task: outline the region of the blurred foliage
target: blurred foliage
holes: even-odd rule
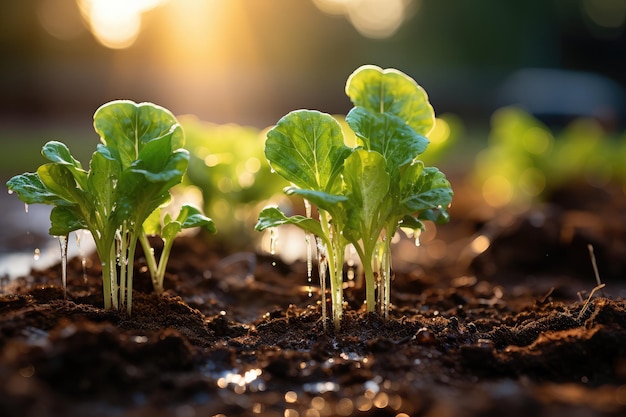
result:
[[[453,147],[464,132],[464,127],[463,123],[459,117],[451,113],[447,113],[437,117],[432,131],[426,137],[431,141],[424,153],[420,155],[420,159],[424,162],[426,166],[435,166],[439,164],[453,151]]]
[[[253,234],[258,212],[257,205],[265,206],[272,196],[280,193],[288,183],[272,174],[264,156],[264,133],[257,128],[228,124],[220,125],[202,121],[194,116],[180,116],[179,120],[186,134],[186,147],[191,155],[188,171],[183,183],[188,187],[196,187],[201,190],[204,211],[210,215],[220,229],[217,238],[232,247],[243,247],[252,243],[257,236]]]
[[[601,186],[612,182],[626,184],[626,133],[608,134],[595,119],[582,118],[575,120],[556,133],[527,112],[517,107],[505,107],[495,112],[492,118],[488,147],[477,155],[473,174],[481,189],[485,201],[492,206],[500,207],[512,204],[522,206],[544,199],[550,192],[563,185],[582,181]]]

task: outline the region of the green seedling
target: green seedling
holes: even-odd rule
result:
[[[388,316],[391,273],[391,240],[400,227],[420,231],[424,228],[422,220],[448,221],[447,209],[453,196],[450,184],[443,173],[433,167],[426,167],[418,158],[426,149],[429,142],[426,137],[435,123],[434,112],[423,89],[408,76],[394,69],[383,69],[373,66],[363,66],[355,71],[347,81],[346,92],[355,107],[346,115],[346,121],[356,137],[356,146],[347,146],[339,123],[331,115],[311,110],[298,110],[285,115],[267,135],[265,154],[271,167],[292,184],[284,192],[304,198],[307,209],[306,215],[287,216],[276,207],[268,207],[260,213],[256,229],[263,230],[289,223],[297,226],[316,237],[319,257],[320,283],[323,296],[322,309],[325,323],[325,273],[328,268],[334,326],[339,327],[342,314],[342,270],[346,246],[353,245],[361,261],[365,278],[367,311],[377,311],[384,316]],[[313,219],[308,204],[317,207],[318,220]]]
[[[41,152],[49,162],[39,167],[37,172],[18,175],[8,180],[7,187],[28,204],[42,203],[52,205],[50,235],[66,237],[70,232],[85,228],[92,234],[102,266],[104,301],[104,307],[119,309],[125,307],[130,315],[132,303],[133,265],[137,241],[141,240],[149,262],[155,262],[145,235],[144,224],[151,214],[170,201],[170,188],[180,182],[188,166],[189,154],[184,148],[184,134],[175,117],[168,110],[150,103],[136,103],[129,101],[113,101],[100,107],[94,114],[94,128],[101,138],[87,170],[73,157],[65,144],[55,141],[46,143]],[[177,231],[185,227],[202,226],[214,231],[212,221],[190,208],[184,208],[175,221],[167,219],[162,231],[167,246]],[[155,289],[160,291],[164,266],[168,258],[166,253],[156,268],[149,267]],[[148,225],[148,233],[158,229],[152,220]]]
[[[139,237],[146,259],[146,261],[155,291],[160,295],[163,291],[163,282],[167,264],[175,237],[184,229],[200,227],[212,233],[216,233],[216,229],[212,220],[203,215],[199,209],[191,205],[183,205],[178,215],[174,220],[169,213],[165,214],[163,220],[161,220],[161,209],[157,209],[143,222],[143,232]],[[160,235],[163,242],[163,246],[160,257],[158,261],[148,239],[148,235]]]

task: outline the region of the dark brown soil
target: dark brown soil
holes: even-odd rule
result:
[[[0,295],[0,415],[6,417],[87,416],[275,416],[279,417],[352,416],[626,416],[626,303],[623,298],[626,238],[626,210],[618,203],[625,200],[621,191],[610,206],[593,197],[584,207],[558,201],[517,215],[477,212],[472,204],[456,207],[456,222],[439,228],[438,237],[448,242],[446,254],[417,267],[404,259],[396,263],[389,320],[362,311],[363,292],[351,286],[346,291],[347,307],[340,331],[323,330],[317,296],[308,297],[303,263],[285,265],[277,259],[250,252],[222,253],[210,237],[180,238],[176,242],[166,277],[166,293],[161,297],[153,294],[140,257],[136,263],[137,274],[132,315],[103,309],[99,268],[89,265],[85,281],[79,259],[70,260],[67,301],[62,291],[59,266],[5,284]],[[605,287],[584,304],[596,284],[586,244],[593,245]],[[488,237],[488,249],[467,251],[477,236]]]

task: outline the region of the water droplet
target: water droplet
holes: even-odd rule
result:
[[[8,194],[11,195],[15,192],[14,191],[10,189],[8,189]]]
[[[275,255],[276,249],[276,242],[278,238],[278,233],[276,229],[277,228],[270,228],[270,246],[269,250],[271,255]]]
[[[67,251],[68,241],[67,236],[57,236],[60,246],[61,254],[62,276],[62,282],[64,293],[64,299],[67,300]]]
[[[33,257],[35,261],[39,260],[40,256],[41,256],[41,252],[39,248],[35,248]]]
[[[312,268],[313,270],[312,261],[312,252],[311,237],[311,233],[306,232],[305,237],[306,251],[307,261],[306,259],[307,265],[307,282],[309,283],[308,294],[309,297],[312,297]],[[305,212],[307,218],[311,218],[311,212],[312,210],[310,202],[304,198]]]
[[[326,256],[328,250],[324,244],[321,239],[317,238],[318,258],[318,272],[320,284],[321,303],[322,311],[322,315],[323,327],[326,331],[327,314],[326,303],[326,280],[327,272],[328,260]]]
[[[25,212],[27,215],[29,211],[29,207],[28,203],[24,203]]]

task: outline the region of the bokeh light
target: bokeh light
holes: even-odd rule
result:
[[[84,32],[86,28],[83,22],[75,0],[40,0],[36,7],[36,13],[39,21],[44,30],[54,37],[61,40],[68,41],[76,38]]]
[[[166,0],[77,0],[81,12],[83,16],[88,23],[92,33],[100,43],[107,47],[114,49],[122,49],[131,46],[136,40],[139,35],[142,23],[142,15],[146,12],[166,2]]]
[[[583,7],[589,18],[597,25],[608,28],[617,28],[625,24],[626,18],[626,2],[623,0],[583,0]]]
[[[417,9],[418,3],[416,0],[313,0],[317,7],[324,12],[333,15],[342,15],[346,17],[361,35],[371,38],[387,38],[395,34],[405,21],[409,19]]]

